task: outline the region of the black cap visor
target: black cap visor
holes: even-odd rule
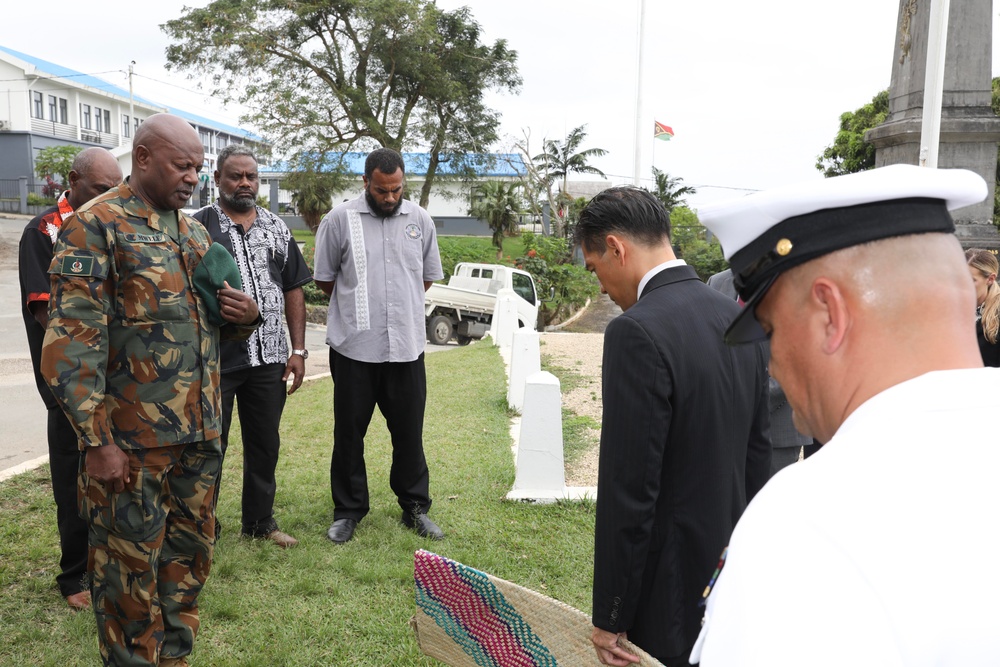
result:
[[[756,318],[755,309],[780,274],[771,275],[744,303],[741,312],[733,321],[725,333],[724,340],[729,345],[736,345],[756,342],[767,338],[767,335]]]

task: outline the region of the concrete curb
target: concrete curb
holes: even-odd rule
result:
[[[591,304],[592,300],[588,298],[584,306],[571,316],[570,318],[563,322],[556,325],[547,326],[544,328],[544,332],[549,332],[558,331],[574,322],[578,319],[583,316],[583,315]]]
[[[49,455],[43,455],[43,456],[24,462],[10,468],[0,471],[0,482],[3,482],[13,477],[35,469],[49,462]]]

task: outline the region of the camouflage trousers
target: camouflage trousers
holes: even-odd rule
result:
[[[84,469],[80,476],[81,512],[89,527],[89,567],[93,607],[97,621],[99,649],[105,665],[156,666],[161,658],[189,655],[199,626],[197,598],[209,574],[215,539],[215,494],[221,466],[221,444],[218,438],[206,442],[138,450],[124,450],[129,459],[130,481],[121,493],[109,493],[103,484],[89,479]]]

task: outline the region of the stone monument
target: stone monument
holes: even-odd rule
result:
[[[958,236],[964,247],[983,247],[1000,250],[1000,235],[993,223],[993,216],[1000,120],[992,111],[992,0],[950,0],[938,165],[942,168],[966,168],[979,173],[989,184],[989,196],[984,202],[954,212]],[[899,163],[919,164],[931,0],[900,0],[900,6],[889,94],[889,114],[885,123],[869,131],[865,138],[876,147],[876,167]]]

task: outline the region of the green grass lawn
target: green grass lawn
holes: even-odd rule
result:
[[[202,627],[192,658],[192,665],[360,665],[381,666],[441,664],[422,655],[407,623],[414,611],[413,552],[423,547],[590,611],[594,514],[594,503],[571,503],[541,506],[504,501],[515,477],[508,428],[503,365],[494,347],[478,344],[427,357],[428,403],[424,435],[434,501],[431,515],[448,534],[443,542],[426,541],[399,526],[400,510],[387,485],[391,450],[384,422],[376,412],[368,435],[366,453],[372,509],[349,544],[335,546],[324,537],[333,517],[329,489],[329,464],[332,441],[332,385],[329,379],[311,382],[290,398],[285,411],[275,514],[282,528],[300,540],[299,547],[285,551],[269,544],[238,537],[242,446],[235,430],[225,465],[219,515],[227,530],[217,546],[214,566],[201,600]],[[46,467],[0,483],[0,665],[98,665],[93,614],[69,612],[54,583],[58,557],[55,512]]]

